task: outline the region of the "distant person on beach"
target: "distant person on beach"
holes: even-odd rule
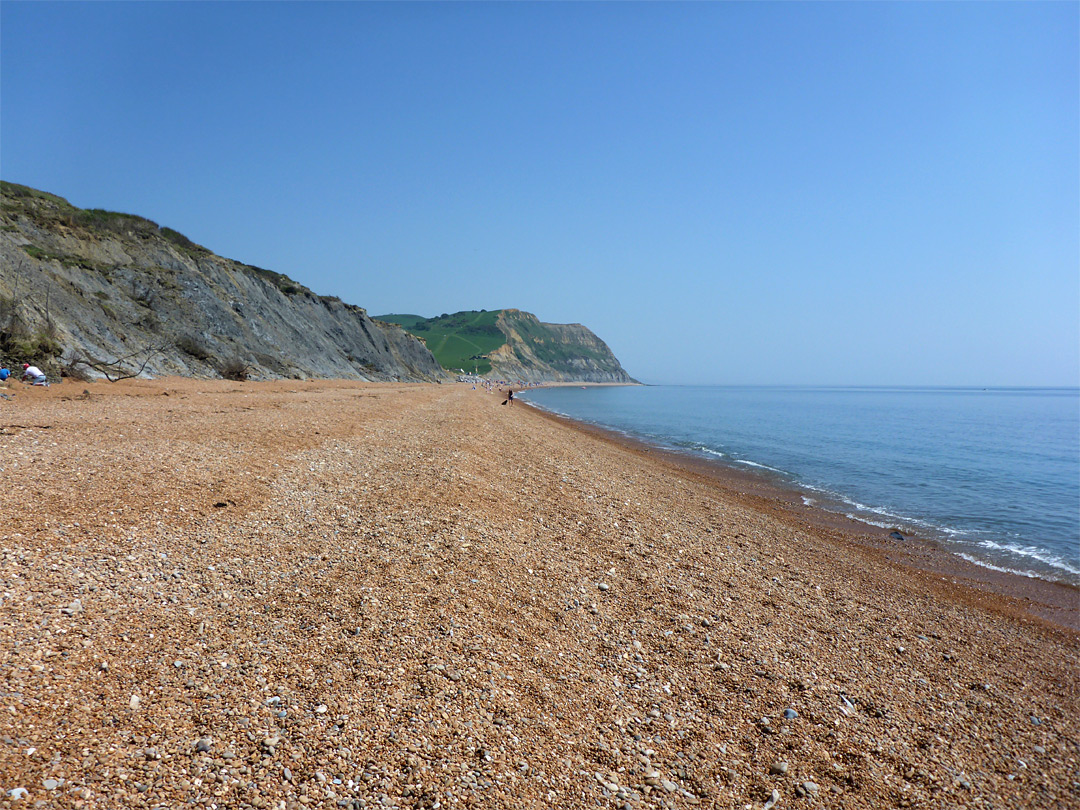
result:
[[[0,382],[5,382],[9,378],[11,373],[9,369],[5,368],[0,368]]]
[[[46,376],[39,368],[28,363],[23,363],[24,371],[22,376],[23,380],[29,380],[32,385],[36,385],[47,386],[48,384]]]
[[[510,389],[508,395],[507,401],[510,406],[514,405],[513,404],[514,398],[514,393],[512,389]]]

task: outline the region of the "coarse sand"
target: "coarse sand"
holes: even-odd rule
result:
[[[167,379],[3,389],[0,404],[0,806],[71,808],[456,808],[884,808],[1063,808],[1080,806],[1077,633],[1068,609],[1048,612],[1024,600],[967,586],[779,508],[767,508],[691,465],[570,425],[467,385],[364,384],[336,381],[233,382]]]

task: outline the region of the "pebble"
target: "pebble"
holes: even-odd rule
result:
[[[598,586],[599,590],[604,591],[608,591],[610,587],[607,583],[602,582],[598,584]]]
[[[784,717],[789,720],[798,718],[798,714],[795,710],[791,708],[787,708],[784,712]]]
[[[787,773],[789,769],[789,763],[786,761],[774,761],[770,767],[770,775],[783,775]]]
[[[206,736],[198,740],[195,747],[197,752],[210,752],[212,745],[212,740]]]
[[[272,753],[281,742],[281,738],[278,736],[269,736],[264,738],[261,742],[262,747]]]
[[[816,796],[821,788],[813,781],[804,781],[799,786],[802,792],[810,796]]]
[[[765,803],[762,810],[771,810],[780,800],[781,796],[778,790],[774,789],[771,792],[769,799]]]
[[[60,785],[60,781],[50,778],[43,781],[43,785],[45,789],[51,791],[56,789]]]
[[[28,792],[26,788],[18,787],[7,791],[7,795],[13,800],[18,800],[28,797]]]

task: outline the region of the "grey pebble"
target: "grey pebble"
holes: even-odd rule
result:
[[[784,717],[789,720],[798,718],[798,713],[794,709],[788,708],[784,712]]]
[[[51,791],[56,789],[60,784],[59,780],[54,779],[50,778],[43,781],[43,785],[45,789]]]
[[[196,744],[196,752],[210,752],[212,745],[212,740],[206,736],[198,740]]]
[[[783,775],[787,773],[789,769],[789,763],[786,761],[774,761],[770,767],[770,775]]]

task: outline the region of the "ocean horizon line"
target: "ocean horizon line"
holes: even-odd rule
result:
[[[849,391],[923,391],[946,392],[952,391],[967,392],[1052,391],[1058,392],[1080,393],[1080,385],[994,385],[862,384],[789,383],[701,383],[679,382],[649,382],[639,381],[640,385],[648,387],[723,388],[735,389]]]

